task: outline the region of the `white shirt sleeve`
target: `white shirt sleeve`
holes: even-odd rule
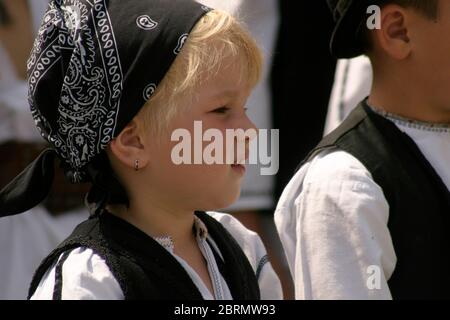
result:
[[[85,248],[78,248],[71,251],[63,265],[62,270],[62,290],[61,299],[66,300],[123,300],[124,296],[119,284],[102,258],[94,253],[91,249]],[[51,300],[53,296],[55,277],[56,262],[45,274],[36,290],[30,300]]]
[[[343,151],[336,150],[322,152],[300,169],[285,189],[276,210],[275,220],[287,257],[289,265],[295,284],[296,299],[392,299],[387,283],[394,270],[396,263],[396,257],[388,228],[389,207],[382,190],[374,181],[367,169],[353,156]]]
[[[209,212],[207,213],[221,223],[230,233],[241,247],[248,259],[257,277],[260,289],[262,300],[278,300],[283,299],[283,296],[281,283],[268,258],[266,250],[262,241],[258,234],[246,228],[239,220],[228,214],[213,212]]]

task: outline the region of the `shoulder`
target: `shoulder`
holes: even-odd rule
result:
[[[280,199],[278,206],[291,206],[293,200],[299,197],[299,195],[306,192],[311,189],[321,189],[321,191],[336,191],[337,187],[339,189],[347,187],[351,188],[356,187],[362,187],[363,184],[375,186],[371,174],[361,162],[355,157],[349,153],[336,148],[332,149],[324,150],[320,152],[314,157],[300,167],[286,187]]]
[[[336,191],[336,188],[359,189],[363,189],[370,186],[380,189],[374,181],[371,174],[361,161],[351,154],[339,149],[335,148],[330,150],[325,150],[319,153],[307,163],[300,168],[297,179],[301,179],[302,188],[315,187],[319,187],[325,191]]]
[[[341,207],[349,205],[356,209],[358,203],[368,204],[377,202],[387,204],[382,188],[376,183],[368,169],[355,157],[349,153],[338,149],[331,151],[324,151],[311,160],[310,166],[304,175],[304,179],[302,185],[302,191],[297,201],[296,206],[302,198],[311,200],[312,199],[334,206]]]
[[[248,229],[236,218],[229,214],[209,211],[207,214],[219,222],[233,237],[240,246],[248,258],[251,264],[254,269],[262,258],[267,254],[262,241],[258,234]]]
[[[31,299],[52,299],[54,290],[61,289],[61,299],[90,300],[99,299],[110,300],[123,299],[124,297],[119,284],[110,270],[105,260],[89,248],[80,247],[72,250],[66,253],[61,254],[59,258],[47,272],[41,280]]]
[[[275,217],[277,226],[295,233],[297,223],[305,218],[319,220],[323,217],[344,216],[348,219],[372,219],[373,213],[384,221],[387,221],[389,213],[389,206],[382,189],[373,179],[371,174],[357,158],[347,152],[337,149],[323,151],[302,166],[284,190],[277,207]],[[332,219],[328,221],[335,223],[342,220]]]
[[[337,178],[342,178],[345,180],[353,179],[362,180],[372,179],[370,172],[366,168],[355,156],[345,151],[338,149],[334,149],[330,150],[325,150],[316,155],[313,159],[311,159],[305,168],[306,170],[304,178],[304,184],[322,182],[320,183],[332,182],[329,180],[337,180]]]
[[[303,198],[303,206],[314,199],[323,204],[326,208],[344,212],[353,212],[357,214],[362,211],[357,209],[367,206],[377,206],[382,213],[388,214],[388,205],[382,189],[374,180],[368,169],[355,157],[349,153],[338,149],[321,153],[311,160],[310,166],[304,176],[302,192],[296,200],[295,205],[299,206]],[[319,205],[320,210],[324,208]]]
[[[248,259],[257,278],[261,293],[261,297],[263,300],[272,299],[282,299],[283,295],[282,290],[281,283],[270,262],[264,245],[258,234],[246,228],[240,221],[229,214],[214,212],[207,212],[207,214],[218,221],[233,237],[239,245]]]

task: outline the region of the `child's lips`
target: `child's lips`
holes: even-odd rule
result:
[[[234,172],[239,173],[239,174],[244,175],[246,170],[245,166],[240,164],[232,164],[231,166]]]

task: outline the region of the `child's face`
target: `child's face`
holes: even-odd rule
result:
[[[192,99],[187,99],[182,106],[183,110],[170,122],[168,132],[163,134],[162,138],[148,137],[150,158],[149,167],[146,171],[148,182],[155,186],[155,190],[166,200],[190,210],[212,210],[227,207],[239,198],[241,181],[245,173],[245,166],[237,167],[230,164],[206,164],[202,158],[202,164],[194,164],[194,139],[199,140],[198,136],[194,137],[194,121],[201,121],[202,133],[211,128],[219,129],[225,141],[225,129],[255,129],[253,124],[246,115],[245,106],[248,97],[251,91],[249,87],[239,82],[238,63],[224,63],[217,74],[210,77],[196,92],[196,97]],[[176,165],[173,160],[172,153],[174,147],[180,144],[181,140],[171,141],[171,134],[178,129],[185,129],[190,132],[191,154],[192,164],[184,164]],[[207,146],[212,142],[203,142],[201,152]],[[241,141],[248,148],[249,140]],[[226,153],[224,142],[223,155]]]
[[[444,0],[440,0],[438,6],[438,17],[436,21],[423,16],[419,13],[415,13],[413,18],[415,23],[411,26],[410,35],[414,41],[412,62],[413,61],[411,76],[422,91],[428,94],[431,104],[437,106],[442,113],[450,113],[450,97],[449,93],[450,87],[450,39],[448,35],[450,34],[450,1]]]

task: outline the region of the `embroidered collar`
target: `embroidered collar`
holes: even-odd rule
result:
[[[198,217],[194,215],[194,221],[193,230],[195,234],[198,239],[205,240],[208,234],[208,231],[205,225]],[[160,237],[154,237],[155,242],[156,241],[167,250],[172,253],[173,253],[174,248],[174,244],[173,240],[171,236],[162,236]]]
[[[208,231],[206,226],[201,219],[194,215],[194,230],[196,234],[196,236],[203,240],[206,239],[207,235],[208,235]]]
[[[174,247],[173,240],[171,236],[164,236],[160,237],[155,237],[154,240],[156,241],[167,250],[172,253],[173,253]]]
[[[376,113],[384,117],[398,125],[416,129],[420,130],[427,131],[442,133],[450,133],[450,124],[444,124],[425,122],[410,119],[385,111],[380,108],[376,107],[370,105],[366,102],[369,107]]]

